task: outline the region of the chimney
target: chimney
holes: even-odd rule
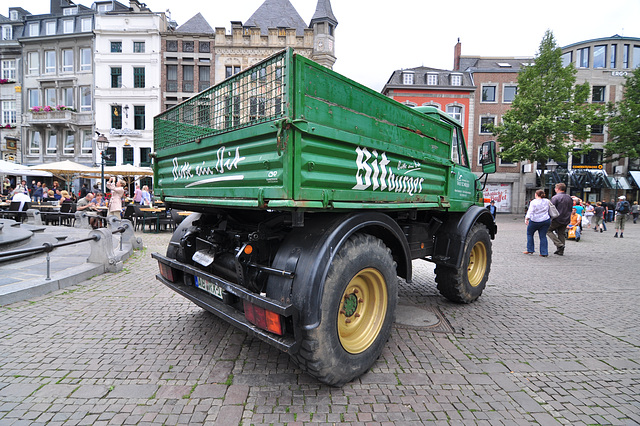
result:
[[[454,51],[454,63],[453,70],[455,71],[459,71],[460,69],[461,46],[461,43],[459,37],[456,46],[455,44]]]

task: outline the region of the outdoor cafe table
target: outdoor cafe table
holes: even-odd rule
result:
[[[154,215],[150,218],[152,218],[156,220],[156,233],[159,232],[159,213],[160,213],[166,210],[165,208],[152,208],[146,207],[148,208],[140,208],[140,211],[143,212],[151,213]],[[145,231],[145,225],[146,219],[143,215],[143,222],[142,227],[144,233]]]

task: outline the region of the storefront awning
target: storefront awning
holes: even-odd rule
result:
[[[640,188],[640,171],[629,171],[637,187]]]
[[[629,181],[624,177],[621,177],[616,180],[616,178],[612,177],[608,177],[612,189],[617,189],[628,190],[632,189],[630,183],[629,185]]]

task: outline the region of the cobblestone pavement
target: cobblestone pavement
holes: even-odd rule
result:
[[[624,239],[614,239],[611,231],[600,234],[586,229],[580,242],[568,242],[565,257],[524,256],[525,228],[521,217],[498,216],[499,232],[493,246],[493,265],[489,284],[482,297],[470,306],[449,303],[437,293],[430,263],[415,262],[415,284],[401,283],[400,300],[440,310],[455,332],[435,332],[417,327],[396,327],[383,354],[368,374],[340,389],[323,386],[296,368],[286,355],[224,323],[156,282],[156,263],[149,258],[152,251],[164,251],[170,235],[141,234],[147,248],[129,259],[121,273],[102,275],[45,296],[0,308],[0,425],[21,424],[298,424],[310,422],[356,424],[564,424],[640,424],[640,325],[638,309],[640,225],[628,224]]]

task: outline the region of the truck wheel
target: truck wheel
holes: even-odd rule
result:
[[[449,300],[458,303],[470,303],[474,301],[482,294],[489,276],[492,254],[491,239],[487,228],[481,224],[476,224],[468,234],[465,244],[461,266],[457,269],[442,265],[437,265],[435,269],[437,287],[441,294]]]
[[[397,284],[396,265],[389,250],[382,241],[370,235],[355,234],[345,244],[334,258],[325,281],[321,302],[321,316],[320,325],[315,329],[303,331],[304,335],[300,350],[293,357],[302,368],[322,382],[336,386],[341,386],[367,371],[380,355],[384,346],[390,335],[391,328],[395,320],[395,309],[397,301]]]

